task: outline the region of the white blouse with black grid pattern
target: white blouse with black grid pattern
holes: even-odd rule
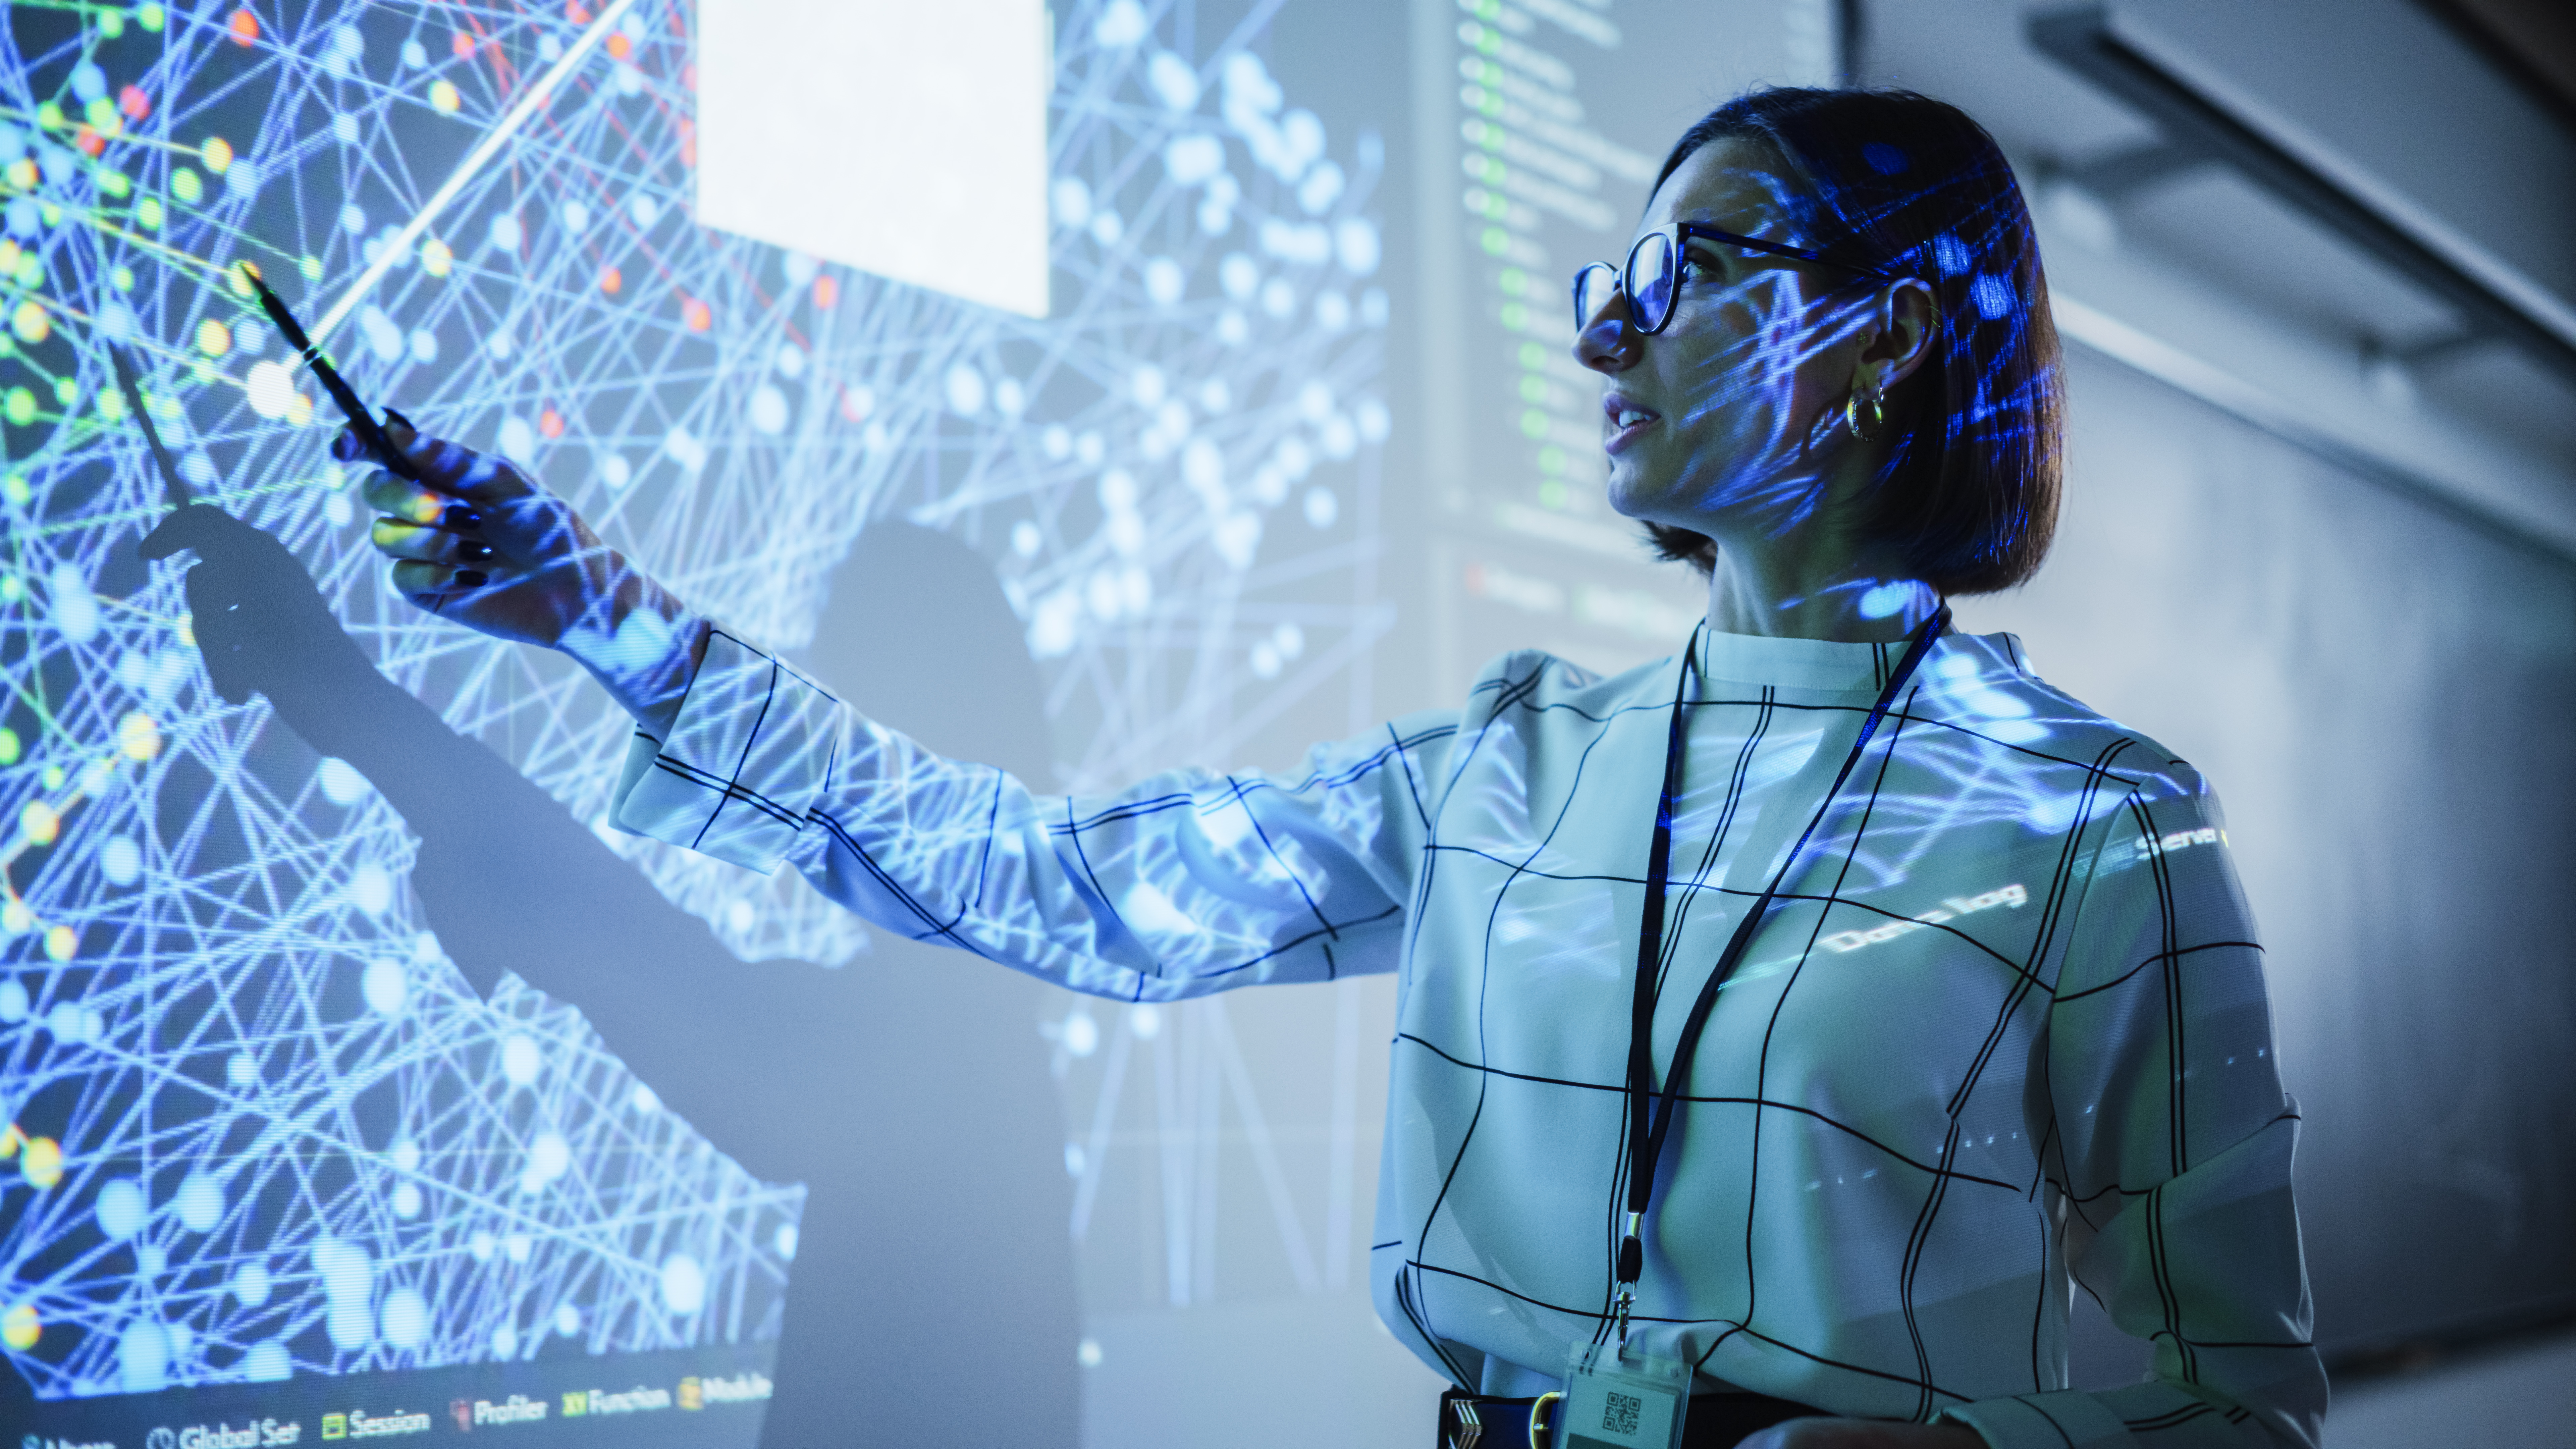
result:
[[[2324,1405],[2289,1177],[2297,1114],[2278,1086],[2260,958],[2214,800],[2191,767],[2039,681],[2008,634],[1937,642],[1835,803],[1711,1016],[1649,1215],[1635,1330],[1650,1351],[1691,1359],[1706,1379],[1857,1416],[1966,1421],[1996,1446],[2317,1442]],[[1602,1326],[1621,1229],[1625,1067],[1642,877],[1679,660],[1600,680],[1547,655],[1511,654],[1485,670],[1462,709],[1421,714],[1311,754],[1299,774],[1172,772],[1108,799],[1039,798],[1001,771],[936,758],[735,639],[716,636],[668,740],[636,739],[613,811],[619,826],[765,871],[783,862],[882,928],[955,945],[1085,992],[1164,1001],[1244,985],[1398,971],[1399,1005],[1372,1261],[1379,1313],[1437,1371],[1489,1393],[1539,1392]],[[1708,635],[1689,715],[1653,1056],[1663,1063],[1711,963],[1820,800],[1902,647]],[[2150,1380],[2106,1393],[2064,1389],[2069,1275],[2157,1350]]]

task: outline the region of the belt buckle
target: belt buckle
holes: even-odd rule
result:
[[[1528,1449],[1547,1449],[1552,1435],[1552,1406],[1564,1399],[1561,1391],[1550,1391],[1539,1396],[1531,1406],[1528,1424]]]

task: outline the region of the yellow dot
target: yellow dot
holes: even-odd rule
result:
[[[0,1316],[0,1340],[13,1350],[23,1351],[33,1348],[39,1340],[41,1328],[37,1312],[33,1305],[21,1303],[12,1307]]]
[[[458,110],[461,104],[461,97],[456,87],[449,81],[442,79],[433,83],[430,92],[430,97],[433,108],[442,114],[452,114]]]
[[[35,920],[32,910],[22,900],[13,898],[0,905],[0,929],[12,935],[24,934],[33,928]]]
[[[14,1158],[26,1140],[22,1131],[16,1124],[12,1123],[4,1129],[0,1129],[0,1161],[6,1161]]]
[[[50,334],[50,319],[44,308],[30,299],[21,303],[12,314],[10,326],[20,341],[31,345],[43,342]]]
[[[45,939],[45,949],[48,956],[58,962],[67,962],[76,954],[78,943],[78,934],[74,927],[59,924],[47,932]]]
[[[208,170],[219,175],[226,171],[234,158],[233,148],[221,137],[208,138],[201,149],[201,157]]]
[[[449,274],[453,261],[453,253],[449,245],[438,239],[431,239],[423,244],[420,255],[424,270],[431,276],[442,278]]]
[[[29,1141],[21,1157],[20,1168],[24,1180],[38,1189],[47,1189],[59,1182],[63,1174],[62,1152],[58,1143],[47,1137],[38,1137]]]
[[[127,714],[119,724],[119,746],[125,755],[137,761],[146,761],[156,756],[161,747],[161,740],[156,721],[148,714],[138,711]]]
[[[59,815],[51,805],[41,800],[27,802],[21,812],[20,825],[23,834],[36,846],[48,846],[58,837],[60,823]]]
[[[208,318],[200,322],[197,332],[197,346],[210,357],[220,356],[229,351],[232,341],[230,329],[220,319]]]

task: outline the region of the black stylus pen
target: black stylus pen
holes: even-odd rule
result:
[[[265,284],[254,267],[244,262],[239,268],[254,289],[261,306],[289,343],[299,351],[303,360],[346,417],[362,443],[395,475],[416,483],[423,480],[405,453],[395,446],[358,397],[305,332],[280,298]],[[388,408],[388,416],[401,416]]]

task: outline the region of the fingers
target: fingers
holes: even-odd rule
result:
[[[471,566],[457,567],[450,564],[407,559],[394,563],[390,575],[393,587],[418,605],[429,606],[448,597],[486,587],[491,582],[488,570]]]
[[[458,444],[420,434],[396,413],[385,424],[385,433],[419,475],[419,482],[429,489],[480,504],[491,505],[536,495],[540,491],[504,459],[475,451]]]
[[[482,519],[477,511],[448,497],[381,469],[369,475],[362,485],[361,492],[367,503],[380,514],[407,524],[422,526],[446,523],[452,509],[455,513],[458,527],[478,527]]]
[[[378,518],[371,527],[370,542],[380,551],[396,559],[465,565],[478,564],[495,558],[494,547],[480,539],[439,527],[416,526],[393,518]]]

